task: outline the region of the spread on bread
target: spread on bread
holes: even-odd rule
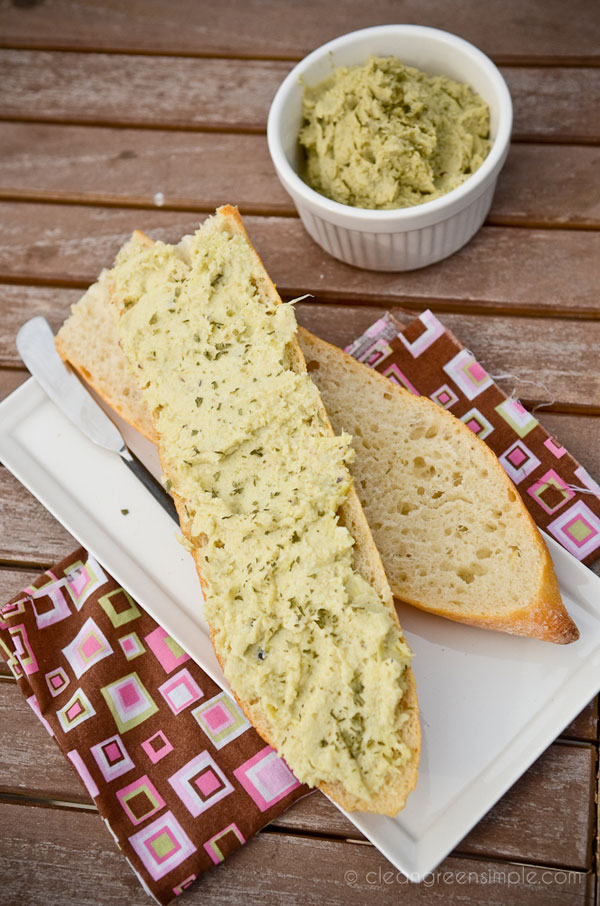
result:
[[[357,455],[350,468],[392,590],[401,600],[453,620],[557,643],[573,642],[579,635],[563,604],[549,553],[522,500],[489,447],[477,438],[461,421],[426,398],[415,396],[301,328],[297,337],[335,430],[352,432]],[[56,338],[58,350],[116,410],[153,442],[156,438],[149,411],[117,340],[118,313],[109,298],[106,271],[75,306]],[[138,234],[148,247],[152,240]]]
[[[295,338],[296,324],[293,309],[265,290],[266,274],[242,231],[227,230],[218,214],[178,247],[132,240],[120,253],[107,281],[121,313],[118,336],[152,414],[166,481],[178,504],[182,528],[198,564],[204,588],[206,616],[224,672],[242,706],[258,704],[268,729],[267,737],[304,783],[339,785],[365,807],[416,754],[407,744],[404,728],[416,711],[404,709],[411,656],[393,611],[389,589],[382,594],[355,568],[354,537],[340,521],[340,509],[352,491],[346,463],[351,459],[348,434],[333,435],[316,388],[304,368]]]

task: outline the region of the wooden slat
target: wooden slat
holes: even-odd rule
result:
[[[268,213],[296,214],[293,203],[279,182],[270,159],[265,135],[178,132],[157,130],[117,129],[7,122],[0,125],[3,149],[0,165],[0,196],[35,196],[59,200],[75,200],[104,204],[129,204],[155,206],[155,193],[162,192],[165,207],[204,211],[213,209],[230,196],[246,210]]]
[[[148,130],[117,129],[7,122],[0,127],[4,151],[0,163],[0,198],[80,202],[108,205],[155,206],[155,195],[160,191],[165,208],[205,211],[214,209],[224,198],[231,197],[248,213],[296,215],[294,205],[280,184],[270,159],[264,135],[212,134]],[[600,226],[600,193],[590,192],[590,174],[600,168],[600,147],[533,144],[513,144],[500,180],[488,222],[495,224],[546,226]]]
[[[501,172],[488,221],[494,224],[528,225],[535,226],[590,226],[597,227],[600,223],[600,192],[595,192],[590,182],[590,174],[600,169],[600,149],[593,147],[532,144],[512,144],[504,168]]]
[[[35,578],[39,576],[41,570],[38,568],[33,569],[25,568],[21,569],[13,568],[0,567],[0,606],[21,591],[24,587],[32,582]]]
[[[586,142],[598,140],[600,125],[600,70],[533,68],[502,69],[513,99],[514,111],[513,139],[526,140]],[[571,102],[577,95],[576,110],[572,109]]]
[[[24,368],[16,348],[15,337],[20,326],[30,318],[40,315],[48,319],[55,334],[69,313],[70,307],[82,297],[82,290],[40,286],[0,285],[0,304],[2,315],[0,322],[0,368]]]
[[[407,906],[475,906],[482,903],[481,890],[485,888],[485,903],[496,906],[588,906],[593,903],[593,879],[584,874],[464,858],[449,858],[421,885],[407,883],[374,847],[342,842],[263,832],[185,893],[188,904],[280,904],[347,906],[396,906],[400,899]],[[98,815],[6,803],[0,803],[0,831],[5,842],[0,851],[0,866],[5,902],[42,906],[55,901],[64,906],[97,906],[99,895],[104,906],[147,906],[147,899]],[[36,864],[36,872],[23,871],[23,866]]]
[[[519,857],[523,861],[562,865],[585,870],[589,866],[594,827],[590,804],[594,797],[595,777],[595,753],[592,746],[553,744],[484,819],[457,847],[460,852],[499,858]],[[0,683],[0,721],[4,731],[0,735],[0,791],[50,799],[86,803],[91,802],[80,781],[53,741],[38,722],[15,684]],[[321,793],[315,793],[274,821],[276,827],[326,836],[334,835],[357,839],[363,836]],[[570,802],[568,811],[563,807],[566,800]]]
[[[0,78],[4,87],[0,98],[0,117],[62,121],[217,129],[264,130],[269,106],[277,88],[291,67],[289,63],[270,61],[252,61],[129,56],[110,54],[79,54],[0,50]]]
[[[526,314],[561,314],[592,317],[600,310],[597,288],[600,283],[600,233],[589,231],[520,229],[504,227],[484,227],[466,247],[445,261],[421,270],[396,275],[360,270],[336,261],[311,240],[297,218],[247,216],[244,222],[272,278],[286,296],[311,292],[319,298],[370,304],[430,306],[438,310],[505,311]],[[139,212],[121,209],[0,202],[0,219],[6,226],[0,238],[0,278],[5,281],[57,283],[86,286],[113,257],[134,227],[142,228],[153,237],[175,242],[184,233],[195,229],[201,217],[193,214],[158,210]]]
[[[484,309],[539,314],[545,311],[549,313],[591,314],[597,312],[600,304],[597,291],[600,273],[600,234],[588,232],[519,230],[514,228],[484,227],[464,249],[444,261],[423,270],[400,274],[384,274],[359,270],[337,262],[310,240],[296,220],[248,218],[248,226],[270,274],[285,292],[292,293],[311,291],[316,295],[344,301],[371,302],[380,299],[387,306],[394,304],[429,305],[454,310]]]
[[[0,560],[19,563],[44,566],[60,559],[79,546],[75,540],[50,514],[17,480],[6,468],[0,468],[0,499],[2,503],[0,510]]]
[[[0,40],[6,46],[86,48],[146,52],[282,57],[296,59],[335,36],[367,26],[400,21],[446,29],[472,41],[497,60],[553,61],[560,59],[577,61],[598,60],[600,31],[592,0],[575,0],[566,10],[561,0],[530,1],[525,8],[519,0],[509,0],[486,7],[484,16],[477,0],[463,0],[458,8],[441,0],[404,0],[400,8],[394,0],[376,0],[367,6],[359,0],[346,0],[341,4],[295,3],[291,0],[263,0],[259,3],[240,0],[210,7],[210,14],[193,0],[181,0],[166,11],[162,0],[135,0],[124,7],[108,1],[91,3],[80,0],[60,0],[49,4],[17,2],[3,4],[0,19]]]
[[[276,90],[291,67],[285,62],[133,56],[116,54],[86,54],[51,52],[3,50],[0,54],[0,78],[3,88],[0,98],[0,117],[30,120],[202,129],[264,130],[269,107]],[[560,142],[591,142],[600,140],[600,70],[584,68],[509,67],[503,70],[513,98],[515,116],[513,134],[514,139]]]
[[[20,370],[10,370],[0,369],[0,401],[1,401],[25,381],[29,376],[28,372]]]
[[[515,392],[524,399],[538,403],[552,403],[555,408],[600,406],[600,375],[596,368],[597,350],[600,346],[600,323],[565,320],[560,321],[480,315],[458,315],[447,313],[441,319],[475,354],[494,375],[510,374],[514,377],[500,379],[499,384],[509,393]],[[2,318],[0,322],[0,366],[21,367],[14,340],[18,327],[31,316],[42,315],[48,318],[54,330],[58,328],[68,313],[71,304],[80,297],[81,291],[49,287],[6,285],[0,287]],[[314,302],[307,302],[296,305],[299,322],[330,342],[343,347],[359,336],[385,309],[363,306],[350,307],[333,304],[325,305]]]
[[[578,740],[587,740],[592,741],[597,740],[598,734],[598,697],[596,696],[580,713],[565,730],[561,735],[566,738]]]

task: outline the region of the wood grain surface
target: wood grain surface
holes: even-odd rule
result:
[[[266,60],[194,59],[172,57],[0,50],[0,78],[4,87],[0,99],[0,118],[47,122],[99,124],[256,132],[264,131],[269,107],[277,88],[292,67],[289,63]],[[502,69],[511,93],[514,109],[513,140],[589,143],[600,140],[600,70],[593,68],[571,68],[509,67]]]
[[[266,831],[206,875],[185,894],[190,906],[212,902],[222,904],[289,904],[300,901],[335,906],[398,904],[445,904],[449,906],[474,906],[481,903],[481,887],[485,887],[485,903],[495,906],[588,906],[593,902],[593,879],[590,873],[523,866],[482,859],[449,857],[422,885],[407,883],[373,846]],[[0,801],[0,835],[11,840],[10,847],[0,847],[0,871],[3,902],[39,906],[97,906],[99,889],[105,906],[146,906],[148,901],[97,814]],[[43,876],[43,883],[37,883],[22,868],[32,863]],[[45,844],[40,848],[40,826],[44,827]]]
[[[80,545],[72,537],[29,492],[25,492],[22,486],[6,468],[0,468],[0,498],[2,502],[0,513],[0,561],[20,563],[24,565],[46,566],[60,559]]]
[[[322,0],[234,0],[218,5],[189,0],[167,5],[163,0],[0,0],[0,400],[28,379],[13,346],[16,329],[29,317],[42,313],[56,330],[70,308],[135,227],[165,240],[176,240],[222,202],[239,203],[251,236],[284,298],[313,295],[296,306],[299,321],[326,339],[343,347],[386,309],[400,307],[407,316],[432,307],[508,391],[517,394],[595,477],[600,476],[600,189],[600,16],[593,0],[494,0],[484,6],[474,0],[390,0],[326,2]],[[514,137],[486,225],[465,249],[438,265],[414,273],[380,274],[361,271],[332,260],[308,238],[272,168],[264,134],[270,100],[295,61],[324,41],[353,29],[393,21],[416,22],[453,31],[478,45],[500,65],[514,99]],[[319,792],[301,801],[185,895],[190,905],[297,904],[443,906],[597,906],[598,701],[597,696],[422,885],[408,884]],[[149,901],[114,845],[75,774],[35,719],[3,662],[0,680],[0,906],[144,906]],[[78,544],[6,469],[0,466],[0,604]]]
[[[40,568],[17,567],[15,566],[10,567],[0,566],[0,601],[5,602],[20,592],[26,586],[32,582],[40,573]],[[6,663],[0,658],[0,669],[4,669],[4,675],[11,676],[10,672],[6,667]]]
[[[358,0],[324,4],[314,0],[299,4],[291,0],[233,0],[221,6],[193,0],[180,0],[166,11],[162,0],[130,0],[125,7],[110,0],[56,0],[51,5],[29,0],[3,1],[0,7],[0,34],[2,45],[14,47],[49,47],[194,55],[219,55],[256,58],[269,57],[297,59],[327,40],[358,28],[395,22],[414,23],[445,29],[471,41],[497,61],[554,63],[564,60],[574,63],[597,62],[600,58],[600,25],[589,0],[573,0],[568,6],[568,15],[562,0],[545,0],[537,3],[508,0],[493,3],[484,13],[478,0],[463,0],[459,5],[437,0],[375,0],[367,5]]]
[[[244,223],[269,272],[283,296],[294,297],[310,291],[317,299],[355,304],[399,305],[419,309],[501,312],[538,315],[551,314],[596,318],[600,312],[600,231],[518,229],[506,227],[484,227],[467,246],[447,260],[421,270],[396,274],[388,274],[359,270],[330,257],[310,239],[297,218],[247,216]],[[87,286],[113,257],[134,228],[143,228],[152,238],[173,241],[196,228],[203,215],[157,210],[140,213],[118,208],[7,202],[0,204],[0,222],[5,223],[0,238],[0,281]]]
[[[37,123],[7,122],[2,128],[4,153],[0,159],[0,198],[143,207],[156,207],[156,196],[166,210],[211,211],[234,191],[233,200],[246,212],[295,216],[295,209],[273,170],[264,135],[220,133],[191,133],[183,131],[95,128]],[[592,146],[534,144],[513,144],[501,176],[487,223],[502,225],[577,227],[596,227],[600,222],[600,192],[590,191],[590,175],[600,167],[600,148]]]

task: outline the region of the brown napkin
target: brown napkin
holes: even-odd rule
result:
[[[519,401],[506,395],[465,346],[428,310],[405,325],[389,311],[346,349],[348,353],[417,395],[427,396],[459,418],[492,449],[519,492],[534,521],[580,561],[590,564],[600,557],[600,487],[566,449],[542,427],[534,415],[525,410]]]
[[[217,864],[309,790],[299,784],[284,761],[254,731],[233,699],[221,690],[84,549],[79,549],[40,577],[0,610],[0,649],[29,704],[77,772],[143,887],[162,905],[171,901],[212,865]]]

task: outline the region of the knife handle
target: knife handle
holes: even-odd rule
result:
[[[123,461],[127,466],[175,522],[179,527],[179,519],[173,499],[133,453],[124,446],[118,451]]]

